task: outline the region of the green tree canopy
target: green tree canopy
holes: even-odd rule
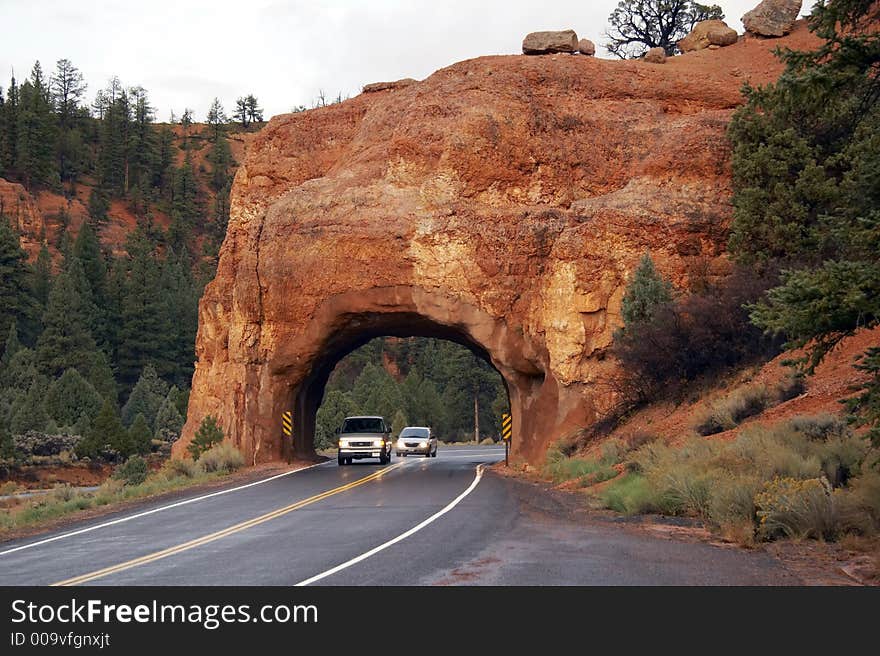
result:
[[[650,320],[655,308],[672,300],[672,284],[657,271],[649,254],[645,252],[632,278],[628,284],[622,302],[621,314],[626,328],[629,329],[638,324]]]
[[[103,398],[88,381],[81,376],[76,369],[68,369],[57,379],[50,384],[45,396],[45,408],[48,415],[59,427],[73,428],[84,413],[90,420],[98,414],[103,404]]]
[[[150,427],[154,426],[157,415],[160,408],[165,400],[168,393],[168,385],[160,379],[153,365],[146,365],[143,370],[126,403],[122,409],[122,420],[127,425],[131,425],[137,415],[143,415]]]

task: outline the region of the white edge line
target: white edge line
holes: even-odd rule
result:
[[[444,515],[456,506],[476,488],[482,477],[484,464],[477,465],[475,476],[469,487],[445,507],[402,534],[380,545],[361,555],[319,574],[298,583],[293,587],[300,587],[307,586],[354,565],[413,535]]]
[[[241,490],[266,483],[292,474],[328,464],[329,461],[289,471],[250,483],[181,501],[99,524],[60,534],[52,537],[0,551],[0,556],[39,546],[56,541],[126,522],[166,510],[186,505],[210,498]]]

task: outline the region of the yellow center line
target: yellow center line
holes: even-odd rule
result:
[[[313,496],[257,517],[210,534],[135,559],[51,584],[53,586],[71,586],[89,582],[115,573],[153,562],[186,551],[258,525],[289,513],[334,495],[354,488],[379,478],[388,472],[402,466],[405,463],[398,463],[344,485]]]

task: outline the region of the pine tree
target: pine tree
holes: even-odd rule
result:
[[[222,430],[213,416],[208,415],[201,422],[192,441],[188,447],[190,453],[194,460],[198,460],[201,454],[222,441],[224,437]]]
[[[0,335],[6,335],[14,319],[27,341],[31,337],[34,330],[34,315],[37,309],[37,305],[31,293],[30,272],[26,262],[26,254],[19,244],[19,238],[6,217],[0,214],[0,300]]]
[[[60,376],[66,369],[75,368],[85,376],[91,372],[98,349],[91,332],[90,326],[94,320],[94,307],[90,298],[82,298],[82,284],[85,279],[81,264],[74,258],[67,268],[58,274],[54,282],[43,318],[44,329],[37,341],[36,352],[38,367],[42,373],[53,378]]]
[[[207,158],[211,168],[211,186],[215,191],[220,191],[229,185],[230,179],[230,175],[229,170],[234,164],[228,140],[224,134],[219,133],[213,142]]]
[[[245,99],[246,110],[248,118],[251,123],[258,123],[263,122],[263,110],[259,106],[257,98],[253,94],[249,94]]]
[[[155,426],[155,421],[159,410],[168,394],[168,385],[158,377],[155,368],[151,365],[147,365],[142,372],[127,401],[122,410],[122,420],[126,425],[130,425],[138,414],[144,415],[150,427]]]
[[[131,455],[134,451],[128,433],[122,425],[115,407],[109,400],[105,400],[98,414],[92,422],[90,429],[76,447],[77,456],[84,457],[97,458],[110,451],[115,451],[123,457]]]
[[[21,434],[31,430],[36,431],[43,431],[49,419],[44,406],[44,388],[36,381],[13,407],[10,427],[12,434]]]
[[[136,87],[130,91],[132,103],[132,116],[131,135],[129,144],[130,158],[130,188],[136,187],[142,195],[150,189],[152,182],[158,156],[158,138],[152,123],[154,119],[154,108],[150,105],[147,92],[141,87]]]
[[[88,211],[90,219],[98,226],[106,222],[108,217],[108,212],[110,208],[110,198],[108,192],[100,186],[96,186],[90,190],[88,201]]]
[[[51,93],[44,79],[40,63],[36,62],[30,77],[19,89],[20,103],[16,135],[17,139],[17,156],[15,167],[25,186],[29,188],[33,186],[54,186],[58,176],[55,164],[54,144],[56,139],[55,130],[55,118],[51,102]]]
[[[335,446],[336,440],[336,430],[341,427],[343,420],[348,416],[357,414],[359,410],[352,398],[351,394],[337,390],[333,390],[326,393],[316,416],[315,445],[316,449],[325,449]]]
[[[128,431],[128,441],[131,445],[131,447],[135,453],[143,455],[149,453],[151,449],[152,433],[145,417],[141,414],[137,414],[134,419]]]
[[[85,168],[86,148],[82,133],[82,127],[86,114],[81,105],[86,89],[82,73],[67,59],[61,59],[56,62],[56,71],[52,77],[50,86],[58,123],[59,134],[57,150],[58,170],[62,182],[73,184]]]
[[[128,191],[129,181],[129,161],[131,137],[131,106],[128,95],[122,88],[117,78],[111,81],[111,87],[106,91],[107,105],[103,113],[100,132],[100,145],[97,164],[101,190],[121,197]]]
[[[16,350],[7,363],[0,371],[0,388],[23,392],[27,390],[33,385],[45,382],[37,371],[35,353],[30,349],[22,347]]]
[[[147,363],[165,363],[168,356],[167,350],[168,336],[173,328],[167,324],[166,301],[158,292],[160,288],[160,268],[153,251],[153,247],[138,229],[128,238],[127,247],[129,255],[128,265],[129,269],[121,301],[120,313],[121,321],[117,362],[119,381],[126,387],[133,386]]]
[[[115,405],[118,403],[118,389],[109,358],[105,352],[99,349],[94,354],[91,361],[89,370],[87,371],[86,378],[89,382],[103,398],[108,399]]]
[[[392,433],[395,438],[399,436],[402,431],[409,423],[405,414],[400,408],[393,414],[392,425]]]
[[[737,259],[753,268],[783,268],[782,283],[754,307],[750,317],[757,326],[787,339],[787,348],[807,346],[807,357],[799,362],[810,373],[832,347],[855,330],[880,324],[880,118],[880,82],[876,76],[880,58],[880,33],[864,27],[880,21],[880,7],[864,0],[843,0],[815,5],[809,27],[823,40],[817,49],[805,52],[789,51],[780,54],[787,69],[776,83],[757,89],[747,88],[748,103],[736,113],[729,129],[734,148],[734,215],[729,246]]]
[[[91,419],[95,417],[103,404],[103,399],[93,386],[74,369],[68,369],[63,375],[50,384],[45,396],[45,408],[48,415],[59,427],[73,428],[83,415]]]
[[[169,391],[169,394],[162,403],[157,413],[154,425],[155,427],[154,433],[157,439],[163,439],[163,432],[169,432],[179,436],[183,428],[185,422],[177,408]]]
[[[7,92],[7,96],[3,105],[3,112],[0,116],[0,129],[3,133],[4,150],[0,154],[3,158],[0,162],[0,169],[8,178],[18,159],[17,151],[18,131],[18,119],[20,108],[20,94],[16,79],[13,73]]]
[[[19,340],[16,322],[13,320],[10,325],[5,342],[4,350],[2,356],[0,359],[0,365],[4,368],[8,366],[12,359],[23,347]]]
[[[216,142],[220,137],[222,133],[223,127],[228,121],[224,108],[219,99],[215,97],[207,114],[207,122],[212,131],[212,140]]]
[[[248,105],[245,97],[239,97],[236,101],[236,107],[233,114],[233,119],[239,123],[241,127],[246,129],[248,127],[250,119],[248,113]]]
[[[41,246],[36,262],[34,274],[34,298],[41,314],[45,311],[52,282],[52,264],[51,257],[45,240]]]
[[[660,275],[657,271],[649,254],[645,252],[627,288],[622,301],[621,314],[627,330],[636,325],[650,320],[656,307],[672,300],[672,287],[671,282]]]
[[[89,222],[84,222],[81,226],[73,245],[72,254],[80,263],[94,308],[94,320],[90,326],[95,339],[105,350],[109,350],[109,345],[111,341],[109,321],[106,310],[107,300],[107,266],[97,237]]]

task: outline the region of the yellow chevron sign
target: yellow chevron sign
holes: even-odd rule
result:
[[[510,414],[504,413],[502,416],[502,430],[501,432],[503,440],[508,441],[511,439],[512,433],[512,418]]]
[[[282,429],[284,434],[289,437],[292,435],[293,423],[293,416],[291,411],[285,411],[282,415]]]

